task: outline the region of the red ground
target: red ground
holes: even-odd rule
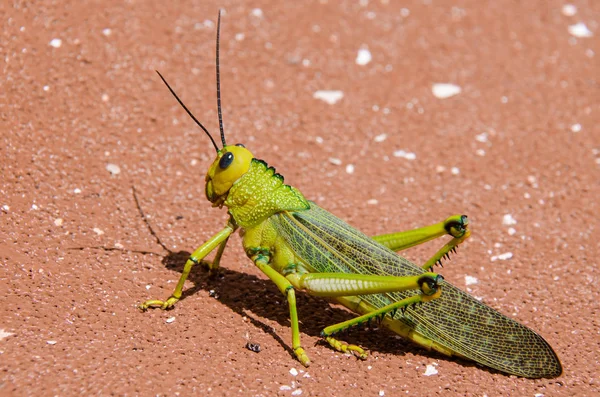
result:
[[[253,2],[87,2],[2,2],[0,117],[2,121],[0,152],[0,395],[19,396],[244,394],[249,395],[379,395],[593,396],[599,391],[600,327],[598,261],[600,150],[598,69],[600,2],[581,0],[573,17],[562,13],[563,1],[441,1],[312,2],[305,5],[258,0]],[[204,174],[214,155],[209,141],[181,110],[153,71],[158,68],[214,135],[218,131],[214,79],[214,24],[219,6],[225,9],[222,30],[222,85],[225,126],[229,142],[243,142],[308,197],[370,235],[437,222],[454,213],[469,214],[474,235],[441,273],[450,281],[545,336],[561,358],[565,373],[557,379],[531,380],[507,376],[419,349],[384,330],[352,332],[349,339],[372,352],[366,363],[338,353],[319,343],[319,331],[326,325],[351,318],[348,312],[300,293],[299,301],[302,341],[314,363],[307,371],[290,355],[290,333],[287,306],[276,289],[244,255],[236,236],[224,256],[222,277],[211,281],[200,268],[190,277],[184,298],[173,311],[140,313],[135,306],[148,298],[165,298],[171,293],[186,258],[163,251],[145,226],[131,194],[134,185],[154,231],[172,252],[191,252],[224,224],[226,212],[212,209],[204,197]],[[463,91],[443,100],[432,95],[433,83],[456,83]],[[316,90],[342,90],[345,96],[333,106],[312,97]],[[567,29],[579,21],[585,23],[594,37],[574,38]],[[439,245],[409,251],[408,257],[422,263]],[[358,49],[368,47],[374,59],[365,66],[355,64]],[[392,155],[398,149],[416,154],[415,161]],[[258,355],[244,348],[248,341],[262,345]],[[424,377],[427,364],[436,366],[438,374]],[[502,225],[505,213],[516,219],[516,225]],[[509,252],[512,259],[492,261],[490,257]],[[107,172],[108,163],[121,167],[117,176]],[[465,286],[466,275],[476,277],[479,283]],[[48,44],[60,38],[60,48]]]

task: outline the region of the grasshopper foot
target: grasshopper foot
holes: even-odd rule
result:
[[[350,352],[359,358],[363,360],[367,358],[368,354],[360,347],[356,345],[348,344],[340,341],[328,335],[325,339],[334,349],[343,353]]]
[[[145,311],[149,308],[159,308],[163,310],[169,309],[172,308],[179,299],[173,296],[172,296],[165,301],[157,300],[149,300],[138,306],[138,307],[141,311]]]
[[[303,348],[299,346],[294,349],[294,352],[297,358],[305,367],[309,367],[311,362],[309,358]]]

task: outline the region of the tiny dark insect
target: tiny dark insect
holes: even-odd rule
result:
[[[247,349],[253,352],[258,353],[261,351],[261,347],[260,344],[256,343],[248,342],[247,343],[245,346]]]

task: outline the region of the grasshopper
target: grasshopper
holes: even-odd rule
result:
[[[361,347],[338,340],[336,334],[351,327],[374,320],[423,347],[450,356],[465,358],[502,372],[528,378],[557,377],[562,373],[561,363],[550,345],[534,331],[494,310],[430,271],[470,236],[468,218],[463,215],[452,216],[439,223],[409,231],[369,237],[305,198],[299,190],[284,183],[284,178],[265,162],[256,158],[242,144],[228,145],[225,139],[221,109],[219,65],[219,40],[221,19],[219,14],[217,28],[216,61],[217,101],[222,147],[218,146],[209,132],[192,114],[158,71],[159,76],[182,107],[210,139],[216,151],[216,157],[207,172],[205,192],[213,207],[228,207],[229,220],[222,229],[192,253],[171,296],[165,300],[149,300],[139,306],[142,311],[152,307],[170,309],[181,297],[185,281],[194,265],[203,263],[213,271],[219,268],[219,262],[230,236],[239,229],[245,252],[258,268],[276,285],[287,301],[291,320],[292,348],[297,359],[307,367],[311,362],[301,343],[296,302],[296,289],[311,295],[330,298],[357,313],[359,317],[323,328],[321,335],[332,348],[341,352],[350,352],[363,359],[368,355]],[[451,239],[420,267],[395,252],[444,236],[449,235]],[[216,248],[217,252],[212,262],[204,262],[204,258]]]

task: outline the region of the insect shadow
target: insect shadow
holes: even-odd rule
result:
[[[277,322],[286,329],[290,326],[288,304],[277,288],[270,280],[261,279],[256,276],[222,267],[215,273],[210,273],[203,265],[198,265],[193,268],[188,278],[194,285],[184,290],[178,305],[179,310],[183,300],[203,290],[236,313],[247,318],[255,326],[271,336],[287,351],[291,358],[296,358],[291,348],[273,328],[259,319],[262,318]],[[340,338],[349,343],[358,344],[372,353],[381,353],[402,356],[409,353],[429,359],[455,361],[434,351],[428,352],[382,327],[373,324],[369,327],[363,326],[354,327],[341,334]],[[326,326],[348,320],[357,315],[323,298],[314,297],[300,291],[297,294],[297,307],[300,319],[301,332],[319,339],[317,344],[330,347],[320,336],[321,330]],[[181,273],[191,253],[184,251],[174,252],[168,251],[161,261],[166,268]],[[478,367],[492,373],[497,372],[467,360],[460,360],[461,365]]]

